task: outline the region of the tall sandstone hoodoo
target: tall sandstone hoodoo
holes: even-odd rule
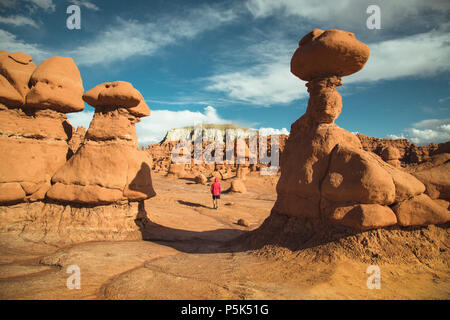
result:
[[[0,204],[6,204],[42,200],[50,186],[50,180],[54,173],[65,163],[68,156],[68,141],[71,135],[71,127],[67,120],[65,113],[81,111],[85,107],[82,99],[83,87],[80,72],[71,58],[54,57],[44,61],[36,68],[31,56],[24,53],[10,53],[3,51],[0,54],[0,147],[2,151],[0,155]]]
[[[151,179],[152,160],[148,154],[138,148],[135,123],[140,121],[140,118],[150,115],[150,111],[141,94],[129,83],[121,81],[110,83],[103,83],[86,92],[83,96],[84,100],[96,109],[94,116],[86,133],[84,141],[70,160],[56,172],[52,179],[53,185],[47,194],[48,198],[61,202],[97,205],[145,200],[155,195]]]
[[[305,114],[292,124],[290,134],[281,161],[281,176],[277,186],[278,197],[272,212],[274,214],[305,218],[323,224],[335,224],[363,230],[385,227],[397,224],[401,226],[439,224],[447,222],[450,218],[448,210],[424,194],[425,188],[424,184],[408,173],[386,162],[380,157],[363,149],[360,140],[353,134],[333,124],[342,110],[342,99],[335,87],[342,85],[341,77],[350,75],[362,69],[369,57],[370,50],[365,44],[357,40],[352,33],[339,30],[324,30],[315,29],[302,39],[291,61],[291,72],[302,80],[308,81],[307,86],[310,97]],[[399,158],[395,152],[387,152],[386,159],[390,162]]]

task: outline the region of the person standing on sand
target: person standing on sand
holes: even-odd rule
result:
[[[211,186],[211,192],[213,200],[213,207],[214,209],[218,209],[218,203],[220,198],[221,190],[221,186],[218,178],[215,178],[215,180],[213,184]]]

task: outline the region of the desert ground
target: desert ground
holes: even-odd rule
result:
[[[149,223],[142,232],[143,240],[123,241],[94,241],[59,247],[54,245],[24,240],[19,236],[13,239],[9,233],[0,233],[0,299],[450,299],[448,229],[432,225],[416,230],[429,241],[435,242],[440,259],[425,259],[421,253],[420,243],[413,241],[409,242],[414,255],[402,255],[401,248],[397,247],[397,260],[370,259],[341,254],[342,248],[333,254],[327,254],[326,243],[316,247],[313,253],[280,245],[249,245],[245,239],[264,222],[269,215],[277,196],[275,189],[277,177],[248,176],[246,182],[248,193],[223,193],[218,211],[213,209],[208,185],[195,184],[191,178],[174,179],[153,173],[153,183],[157,196],[143,202]],[[374,258],[383,254],[376,237],[383,237],[383,233],[375,230],[368,235],[364,233],[353,235]],[[68,289],[67,280],[70,275],[67,271],[69,265],[79,265],[81,277],[81,289]],[[367,282],[370,275],[366,271],[371,264],[379,265],[381,273],[380,289],[368,289]],[[238,219],[246,219],[248,227],[237,224]],[[222,181],[224,191],[229,187],[230,181]]]

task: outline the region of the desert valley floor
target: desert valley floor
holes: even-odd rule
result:
[[[450,299],[450,275],[448,271],[448,228],[444,230],[444,238],[439,248],[442,259],[438,261],[421,259],[420,255],[407,263],[396,260],[390,263],[378,262],[381,272],[381,289],[368,290],[366,269],[372,262],[352,258],[345,255],[331,257],[319,256],[320,248],[316,250],[316,257],[282,247],[246,248],[240,240],[250,231],[258,228],[269,215],[276,199],[276,177],[247,177],[246,184],[248,192],[244,194],[222,194],[220,210],[213,210],[208,186],[194,183],[191,178],[173,179],[155,173],[152,177],[157,196],[144,202],[150,225],[143,233],[144,240],[132,241],[98,241],[81,243],[62,247],[27,241],[19,237],[13,238],[7,233],[0,234],[0,299],[381,299]],[[79,266],[81,274],[81,289],[69,290],[65,284],[69,275],[66,268],[74,264]],[[358,239],[372,255],[378,255],[376,237],[368,240],[361,234]],[[432,225],[418,231],[432,241],[438,227]],[[250,226],[246,227],[237,224],[238,219],[245,219]],[[229,182],[223,181],[223,189],[227,189]]]

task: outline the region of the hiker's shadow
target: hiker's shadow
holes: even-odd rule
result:
[[[231,244],[234,239],[250,231],[243,229],[219,229],[204,231],[195,231],[172,228],[151,221],[147,212],[144,201],[140,201],[138,214],[135,220],[136,225],[139,227],[143,240],[160,243],[171,247],[177,250],[188,253],[216,253],[237,252],[242,250]],[[184,204],[189,206],[210,208],[203,205],[179,200],[179,204]]]
[[[188,201],[178,200],[178,203],[182,205],[185,205],[191,207],[200,207],[204,208],[211,209],[211,207],[206,206],[202,204],[190,202]]]

